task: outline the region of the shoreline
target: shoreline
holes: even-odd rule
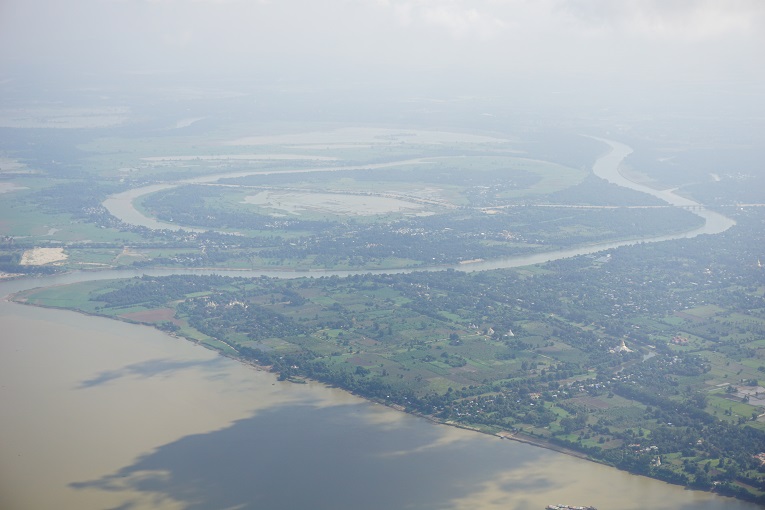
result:
[[[214,267],[186,268],[153,267],[149,268],[121,268],[67,269],[52,276],[73,275],[76,281],[104,280],[114,278],[129,279],[133,273],[138,277],[142,274],[164,276],[170,274],[200,274],[204,273],[246,277],[257,274],[274,278],[310,278],[336,275],[345,276],[359,274],[388,274],[453,270],[465,272],[484,271],[492,269],[507,269],[594,253],[622,246],[687,237],[689,233],[701,230],[709,222],[705,220],[701,227],[681,230],[673,234],[626,240],[609,241],[581,246],[577,248],[542,251],[535,254],[505,257],[486,261],[478,259],[461,262],[455,265],[367,269],[319,269],[284,267],[255,269],[251,268],[218,268]],[[383,405],[388,408],[427,420],[431,423],[448,426],[527,444],[616,469],[632,475],[636,474],[593,457],[583,452],[560,445],[547,438],[516,431],[496,429],[482,430],[472,425],[440,420],[435,417],[408,410],[403,406],[359,394],[339,386],[302,376],[286,378],[288,382],[299,384],[309,381],[326,387],[335,388],[371,403]],[[4,296],[5,301],[51,309],[73,311],[83,315],[121,321],[130,324],[148,326],[175,339],[180,338],[259,371],[268,371],[276,376],[272,366],[260,364],[254,360],[243,357],[237,348],[226,341],[212,338],[219,346],[162,329],[155,323],[54,305],[31,303],[23,295],[33,289],[27,288]],[[637,475],[675,485],[682,485],[646,475]],[[62,282],[47,287],[63,286],[73,282]],[[30,274],[22,274],[18,277],[37,278]],[[704,491],[713,494],[718,492],[712,489]],[[720,231],[726,230],[736,223],[732,223]]]
[[[692,489],[688,486],[659,478],[622,469],[577,450],[558,444],[551,440],[540,436],[531,435],[522,431],[502,430],[494,431],[484,430],[472,425],[440,420],[436,417],[409,410],[397,404],[359,394],[337,385],[300,375],[286,378],[286,381],[295,384],[305,384],[309,382],[328,388],[334,388],[370,403],[384,406],[389,409],[423,419],[434,424],[451,427],[495,437],[501,440],[509,440],[548,450],[582,460],[584,460],[634,476],[638,476],[676,486]],[[71,308],[29,302],[22,294],[42,287],[34,287],[13,292],[3,297],[3,301],[35,307],[72,312],[87,316],[120,321],[132,325],[149,327],[175,340],[183,340],[257,371],[270,373],[276,381],[277,375],[270,365],[264,365],[241,356],[235,347],[224,341],[215,339],[233,350],[238,354],[229,353],[205,342],[176,333],[158,328],[155,323],[149,323],[118,316],[112,316]],[[738,498],[718,492],[715,488],[707,490],[695,488],[701,492],[729,497],[741,501],[752,501],[745,498]],[[67,285],[69,283],[62,283],[51,287]]]
[[[484,431],[470,425],[440,420],[434,417],[410,411],[399,405],[367,397],[341,387],[303,376],[299,376],[299,380],[308,381],[328,387],[338,389],[371,403],[382,405],[393,410],[423,419],[435,424],[457,428],[473,432],[496,437],[501,440],[509,440],[546,449],[606,466],[613,467],[578,451],[558,445],[543,438],[532,436],[523,432],[504,430],[497,432]],[[150,327],[174,339],[183,340],[211,351],[223,357],[230,359],[255,370],[271,373],[276,377],[270,365],[263,365],[245,358],[227,353],[204,342],[175,333],[162,330],[152,323],[143,322],[118,316],[112,316],[59,306],[48,305],[28,302],[21,294],[33,289],[27,289],[5,296],[4,300],[10,302],[22,305],[77,313],[85,316],[103,318],[109,320],[115,320],[129,324],[140,326]],[[225,341],[217,340],[237,352],[235,348]],[[300,384],[297,380],[286,379],[295,384]]]
[[[99,274],[108,272],[131,273],[149,275],[153,272],[163,272],[168,274],[160,275],[207,273],[218,274],[239,273],[233,276],[249,273],[265,276],[273,272],[276,278],[282,278],[286,275],[292,275],[296,278],[330,276],[335,275],[344,276],[370,274],[399,274],[403,273],[449,271],[476,272],[499,269],[511,269],[597,253],[622,247],[694,237],[687,235],[705,227],[704,224],[688,229],[679,229],[653,236],[633,237],[622,237],[571,246],[487,259],[479,258],[435,265],[376,267],[356,268],[297,268],[288,266],[231,267],[201,266],[195,267],[160,266],[149,266],[142,268],[122,266],[101,265],[95,268],[84,268],[68,267],[59,272],[45,274],[25,273],[0,273],[0,281],[29,278],[52,277],[79,274]],[[115,279],[126,278],[120,274]]]

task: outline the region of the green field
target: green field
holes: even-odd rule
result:
[[[520,431],[630,471],[700,488],[717,481],[749,498],[761,497],[762,474],[753,456],[765,450],[765,387],[765,306],[762,302],[763,275],[758,268],[734,263],[756,249],[746,228],[758,224],[742,221],[736,230],[717,237],[685,241],[687,250],[666,254],[662,245],[622,248],[613,252],[607,264],[591,256],[559,261],[541,267],[468,274],[454,271],[285,280],[181,276],[98,282],[31,291],[19,297],[33,304],[70,308],[153,325],[234,356],[266,365],[286,379],[313,378],[430,418],[489,432]],[[696,285],[711,257],[721,264],[725,259],[731,274],[714,284]],[[751,283],[744,292],[736,282],[742,279]],[[586,307],[572,306],[588,295]],[[737,304],[749,299],[746,310]],[[669,280],[683,285],[663,286]]]
[[[205,135],[179,132],[153,138],[126,130],[122,136],[105,136],[97,128],[72,134],[73,148],[63,161],[45,160],[19,146],[19,168],[32,173],[17,174],[8,182],[14,186],[0,201],[0,234],[10,241],[0,246],[0,260],[17,260],[24,251],[34,247],[63,246],[69,258],[61,264],[34,269],[41,272],[71,269],[178,267],[374,269],[448,265],[685,230],[699,222],[696,216],[681,210],[641,210],[557,209],[549,204],[601,204],[604,197],[615,193],[581,167],[538,158],[545,150],[526,152],[517,140],[430,131],[284,125],[267,134],[254,135],[244,125],[211,128]],[[154,231],[116,219],[101,205],[108,197],[126,190],[159,183],[181,183],[176,187],[140,197],[134,205],[143,214],[173,224],[211,231],[204,235],[187,235],[182,232]],[[621,189],[619,199],[631,203],[653,203],[642,194]],[[269,193],[270,205],[246,202]],[[5,270],[26,272],[10,264]]]

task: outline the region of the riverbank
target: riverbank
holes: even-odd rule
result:
[[[561,446],[541,438],[520,432],[500,432],[495,434],[502,439],[511,440],[547,449],[582,459],[591,461],[599,464],[608,465],[591,457],[584,453]]]
[[[590,486],[589,480],[603,480],[607,479],[624,480],[628,487],[623,486],[618,492],[622,494],[629,492],[629,487],[642,487],[646,484],[653,488],[651,490],[655,495],[656,491],[663,494],[665,491],[676,496],[661,498],[670,501],[688,501],[689,493],[678,487],[674,489],[668,489],[662,485],[653,486],[658,482],[641,477],[633,477],[625,472],[609,468],[605,471],[606,465],[588,460],[588,465],[572,464],[560,459],[564,457],[577,460],[585,458],[577,452],[573,452],[535,437],[527,436],[523,434],[515,434],[506,441],[498,440],[497,432],[477,430],[477,428],[450,422],[444,422],[432,416],[423,416],[415,412],[407,411],[404,406],[389,403],[383,412],[379,406],[370,406],[379,410],[375,413],[385,413],[386,418],[381,422],[387,425],[382,429],[378,428],[379,418],[363,423],[365,431],[358,433],[369,434],[369,439],[362,441],[362,445],[377,445],[392,423],[409,422],[410,418],[403,417],[415,416],[423,418],[422,423],[426,421],[434,425],[444,425],[446,429],[469,432],[481,432],[481,434],[469,434],[483,439],[466,439],[481,444],[486,444],[489,451],[496,452],[496,462],[516,462],[518,454],[530,460],[521,462],[522,468],[519,474],[525,480],[534,479],[534,473],[545,473],[538,476],[566,482],[561,484],[556,481],[555,486],[561,485],[560,492],[556,493],[546,491],[535,504],[540,508],[551,500],[564,501],[590,501],[600,507],[607,507],[614,506],[609,498],[603,498],[601,490]],[[92,392],[108,392],[120,381],[127,382],[134,379],[144,381],[163,380],[173,372],[169,371],[165,372],[165,367],[184,366],[182,361],[180,365],[172,363],[168,364],[169,358],[165,355],[152,357],[151,363],[147,365],[137,365],[128,358],[124,359],[120,357],[106,364],[101,364],[83,373],[77,380],[79,385],[88,388],[99,381],[105,381],[86,391],[78,390],[84,396]],[[334,391],[336,395],[347,394],[346,392],[332,389],[338,387],[321,383],[317,384],[311,380],[307,380],[307,384],[295,384],[291,385],[278,382],[272,373],[265,379],[261,379],[260,387],[271,388],[282,388],[280,391],[290,394],[304,389],[324,393],[323,387],[330,391]],[[412,446],[410,440],[406,439],[403,443],[382,452],[383,458],[408,458],[419,454],[417,449]],[[72,318],[66,319],[66,322],[89,324],[100,324],[99,328],[109,330],[121,330],[124,326],[110,326],[104,321],[99,320],[100,314],[93,314],[91,318],[85,318],[86,314],[71,314]],[[231,358],[237,365],[256,372],[272,372],[271,367],[257,364],[234,355],[223,355],[216,349],[205,349],[214,352],[222,358]],[[76,359],[78,363],[91,357],[90,351],[83,349],[64,336],[58,335],[55,344],[63,348],[71,344],[72,354]],[[84,277],[90,278],[98,275],[80,273],[70,275],[66,278],[60,277],[32,279],[26,281],[26,287],[36,287],[47,286],[53,279],[61,284],[62,280],[74,280]],[[464,462],[470,464],[468,471],[474,472],[487,462],[491,463],[485,453],[480,457],[478,466],[469,463],[465,457],[467,451],[457,450],[455,459],[449,461],[460,464]],[[135,329],[136,335],[142,339],[157,336],[156,332],[147,333],[146,328],[135,327],[141,322],[125,320],[120,320]],[[199,395],[187,388],[170,397],[181,401],[190,400],[196,403]],[[470,508],[491,510],[495,507],[489,504],[483,505],[479,503],[481,500],[479,496],[474,495],[469,498],[472,503]],[[739,507],[737,502],[724,502],[718,506],[698,507],[712,509],[747,508],[749,507]],[[589,490],[599,494],[598,499],[583,498],[581,494],[572,492],[572,487],[582,488],[585,497]],[[346,436],[349,424],[347,420],[332,420],[332,428],[338,428],[338,423],[342,423],[343,434]],[[653,504],[651,508],[671,509],[684,506],[685,504],[670,505],[661,500],[661,504]],[[502,476],[502,467],[491,469],[485,482],[490,484],[493,476]],[[254,398],[257,402],[258,397],[256,393],[249,393],[240,395],[247,407]],[[440,431],[436,426],[433,431],[443,438],[455,437],[456,432]],[[176,337],[171,342],[178,345],[186,344],[190,346],[200,345],[195,341],[179,342]],[[510,443],[528,444],[530,452],[523,449],[519,450]],[[290,432],[290,437],[294,437],[298,443],[304,432]],[[38,317],[45,317],[48,313],[25,313],[23,314]],[[433,464],[433,459],[429,458],[427,462],[431,469],[437,469],[438,463]],[[226,372],[231,371],[231,365],[220,363],[213,363],[213,366],[227,366]],[[547,451],[564,454],[559,457],[538,452]],[[528,494],[534,488],[524,486],[524,490],[518,494]],[[441,451],[441,446],[436,447],[432,445],[421,451],[433,451],[437,448]],[[4,285],[6,290],[24,282],[17,282],[7,282],[15,285]],[[208,376],[204,375],[203,379],[207,384],[216,385],[215,380],[206,381]],[[184,439],[184,443],[197,440],[193,436]],[[383,403],[378,400],[369,398],[365,400],[378,404]],[[433,444],[442,445],[448,445],[452,443],[437,441]],[[569,476],[586,478],[567,481]],[[157,367],[161,372],[155,372],[151,369],[144,371],[150,367]],[[288,421],[279,421],[281,427],[285,427]],[[59,360],[63,360],[64,356],[59,354],[54,357]],[[555,466],[564,465],[569,467],[559,470]],[[204,406],[200,406],[197,412],[204,412]],[[702,494],[695,494],[693,498],[702,498]],[[225,445],[215,446],[216,451],[221,447],[225,449]],[[321,418],[309,418],[312,423]],[[252,457],[248,455],[247,460],[252,464]],[[250,437],[261,437],[262,432]],[[407,432],[404,437],[409,438],[411,432]],[[280,408],[290,404],[278,404]],[[281,446],[280,451],[280,457],[284,455]],[[80,480],[93,478],[92,474],[90,478],[81,477]],[[156,419],[163,419],[158,413]],[[357,444],[355,448],[365,449]],[[39,307],[55,309],[59,307]],[[188,348],[182,348],[178,350],[182,352]],[[619,508],[632,508],[626,505]],[[84,319],[76,319],[80,315]],[[158,445],[150,445],[151,449]],[[631,497],[629,501],[637,501]],[[159,378],[154,373],[161,374]],[[42,378],[39,373],[36,378]],[[450,483],[455,482],[450,477]],[[223,423],[217,427],[224,427]],[[590,487],[586,491],[583,487]],[[401,418],[394,417],[399,414]],[[7,306],[13,306],[12,302]],[[67,366],[70,363],[62,363]],[[215,404],[211,408],[215,410]],[[128,419],[127,423],[133,423]],[[119,380],[114,378],[119,376]]]
[[[258,363],[254,360],[240,355],[236,348],[228,342],[217,340],[230,348],[233,352],[227,352],[197,339],[161,329],[154,323],[141,321],[125,317],[108,315],[66,307],[29,302],[25,294],[35,289],[27,291],[20,291],[5,297],[6,301],[39,308],[55,310],[71,311],[85,316],[110,319],[134,325],[148,326],[176,339],[180,339],[205,348],[227,358],[259,371],[265,371],[273,374],[272,366]],[[422,418],[434,423],[453,427],[535,446],[583,459],[601,463],[583,453],[560,446],[544,439],[516,431],[508,431],[492,432],[447,420],[442,420],[435,417],[415,412],[407,411],[405,407],[397,404],[359,394],[338,386],[331,385],[319,380],[311,380],[316,383],[340,389],[372,403],[383,405],[393,410]],[[287,378],[286,380],[293,383],[301,383],[303,378]]]
[[[539,448],[553,451],[564,454],[570,457],[575,457],[582,459],[593,460],[584,455],[579,452],[574,451],[561,447],[543,439],[533,436],[527,436],[524,434],[513,434],[505,433],[499,437],[504,437],[518,443],[525,443]],[[363,397],[368,401],[385,404],[392,409],[398,411],[403,411],[408,414],[421,417],[435,424],[446,425],[456,429],[462,429],[473,432],[482,432],[482,435],[492,435],[496,436],[499,434],[489,431],[484,431],[473,427],[467,426],[452,422],[442,421],[431,416],[423,415],[411,411],[412,406],[409,406],[409,402],[399,401],[408,407],[397,404],[382,401],[357,394],[356,395]],[[215,346],[206,346],[207,348],[215,351],[224,356],[235,360],[241,364],[247,365],[261,371],[274,371],[268,366],[261,366],[249,359],[245,359],[232,353],[222,353]],[[288,276],[317,276],[316,272],[304,272],[282,271],[278,276],[283,278]],[[105,317],[113,319],[117,318],[122,321],[132,324],[146,324],[145,322],[137,321],[122,317],[118,317],[99,314],[86,314],[87,315],[92,315],[95,317]],[[233,273],[239,276],[244,276],[253,273],[262,273],[257,271],[244,270]],[[286,381],[299,382],[293,376],[287,376]],[[345,274],[362,274],[370,271],[346,272]],[[224,271],[212,269],[208,272],[219,274]],[[562,258],[561,253],[558,252],[551,256],[557,258]],[[433,408],[426,407],[422,407],[427,412],[439,412],[430,410]],[[172,271],[176,273],[188,273],[188,270]],[[449,278],[456,278],[456,274],[444,275]],[[198,340],[185,338],[194,343],[199,344]],[[464,412],[459,419],[471,419],[469,418],[464,418]],[[381,273],[390,273],[391,271],[382,270]],[[55,308],[62,309],[59,307],[50,307],[42,306],[46,308]],[[293,364],[291,363],[286,365],[289,367]],[[295,365],[303,365],[300,363],[295,363]],[[124,273],[119,277],[125,277]],[[328,386],[333,388],[339,386]],[[164,271],[157,271],[158,274]],[[457,416],[457,414],[452,414],[452,416]],[[413,269],[416,271],[422,269]],[[91,275],[85,275],[87,278]],[[305,386],[311,386],[310,383]],[[602,462],[598,464],[604,465]],[[507,266],[510,267],[517,267],[515,266]],[[430,275],[433,276],[440,276],[438,275]],[[503,287],[508,289],[508,286]],[[408,412],[407,407],[410,409]],[[476,416],[474,413],[472,416]],[[384,396],[384,394],[379,395]]]
[[[382,405],[392,410],[421,418],[435,424],[443,425],[495,437],[504,440],[509,440],[541,448],[607,466],[608,465],[583,453],[556,444],[543,438],[516,431],[507,430],[496,432],[482,430],[476,427],[447,420],[442,420],[432,416],[406,410],[403,406],[383,400],[371,398],[325,382],[303,378],[330,388],[337,388],[371,403]],[[226,352],[214,346],[186,336],[173,332],[164,331],[155,324],[118,316],[113,316],[64,307],[55,306],[29,302],[24,296],[25,290],[6,297],[8,301],[33,307],[56,310],[71,311],[86,316],[110,319],[134,325],[149,326],[176,339],[181,339],[195,345],[201,346],[221,356],[237,362],[254,370],[271,373],[276,377],[270,365],[259,364],[255,360],[241,356],[232,344],[220,341],[238,354]],[[286,378],[287,382],[304,384],[304,379]]]
[[[453,428],[478,433],[484,436],[489,436],[524,444],[538,448],[551,451],[611,468],[614,466],[576,450],[557,444],[552,440],[518,431],[486,429],[450,420],[443,420],[431,415],[422,414],[397,403],[355,392],[341,386],[329,384],[325,381],[308,378],[304,376],[290,376],[278,379],[272,366],[259,363],[252,358],[241,355],[231,344],[225,343],[234,352],[222,350],[214,346],[180,334],[164,331],[155,324],[138,321],[128,318],[117,316],[113,316],[61,307],[29,302],[23,297],[23,293],[18,293],[10,298],[12,302],[48,309],[74,311],[81,315],[86,316],[110,319],[133,325],[149,326],[177,340],[182,339],[193,345],[204,347],[222,357],[227,358],[251,369],[261,372],[269,372],[275,381],[283,381],[303,385],[309,382],[328,388],[334,388],[372,403],[382,405],[396,412],[417,417],[434,424],[447,426]]]

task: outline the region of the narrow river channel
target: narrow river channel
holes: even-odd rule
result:
[[[541,448],[437,424],[361,400],[342,391],[313,383],[302,385],[278,382],[274,376],[150,328],[57,310],[35,308],[0,300],[0,396],[4,408],[0,416],[0,509],[203,509],[314,510],[401,509],[541,510],[550,503],[593,505],[602,510],[657,509],[754,510],[757,506],[636,476]],[[0,282],[0,296],[34,287],[141,274],[170,274],[191,271],[99,272]],[[302,273],[234,272],[238,275],[298,276]],[[569,251],[543,255],[543,261],[576,254]],[[532,263],[527,259],[517,259],[497,268]]]

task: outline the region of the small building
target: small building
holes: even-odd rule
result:
[[[630,353],[635,352],[627,347],[624,339],[622,339],[620,344],[621,345],[617,347],[608,351],[611,353]]]

